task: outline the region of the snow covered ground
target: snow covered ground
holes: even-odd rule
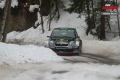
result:
[[[83,41],[82,51],[83,53],[87,53],[99,55],[110,57],[120,58],[120,48],[119,50],[120,46],[120,41],[85,41],[87,40]]]
[[[79,57],[77,58],[82,60],[76,62],[72,62],[72,60],[68,61],[64,60],[62,56],[57,56],[54,52],[47,48],[31,45],[25,45],[21,46],[21,45],[10,44],[0,43],[0,80],[49,80],[47,79],[52,80],[88,80],[108,80],[106,79],[113,80],[119,80],[120,78],[120,65],[112,65],[96,63],[89,63],[90,59],[86,60],[88,59],[84,57]],[[117,53],[117,57],[120,57],[120,55],[119,46],[120,42],[111,42],[113,43],[108,42],[106,43],[101,41],[99,42],[92,41],[90,42],[85,41],[86,44],[83,45],[83,51],[86,52],[94,52],[94,54],[105,54],[108,58],[110,54],[113,58]],[[87,62],[82,62],[83,59],[83,61],[87,60]],[[93,45],[92,43],[97,43]],[[111,49],[110,46],[113,46]],[[71,59],[72,59],[72,57],[68,58]],[[108,53],[111,52],[111,54]],[[114,46],[117,45],[116,47]],[[98,53],[96,53],[97,51]],[[75,59],[77,59],[76,57]]]
[[[49,49],[42,46],[47,38],[48,37],[45,36],[50,35],[51,31],[48,31],[48,27],[46,17],[44,17],[44,19],[45,33],[41,34],[41,26],[39,26],[35,29],[31,28],[25,31],[21,32],[12,32],[7,35],[7,42],[9,42],[18,43],[14,44],[4,43],[0,42],[0,80],[120,80],[120,64],[114,65],[103,64],[97,63],[82,62],[82,60],[85,61],[86,59],[85,57],[79,56],[78,57],[81,61],[76,62],[68,61],[64,60],[64,57],[56,55],[53,51]],[[56,27],[73,27],[77,29],[79,35],[83,41],[82,50],[83,54],[87,53],[88,54],[92,54],[104,56],[108,58],[119,59],[120,59],[120,38],[118,37],[114,39],[112,40],[114,41],[100,41],[95,37],[91,35],[86,36],[85,31],[87,27],[87,26],[85,22],[85,17],[83,16],[80,18],[75,18],[79,15],[74,13],[72,14],[66,13],[68,12],[61,11],[61,16],[59,21],[54,20],[52,21],[51,28],[52,29]],[[31,44],[32,45],[17,45],[17,44]],[[88,62],[92,59],[87,59]],[[2,7],[5,5],[0,4]],[[37,44],[33,46],[32,44]],[[37,24],[37,20],[36,23],[34,24]],[[38,45],[40,46],[35,46]]]
[[[58,61],[63,60],[62,57],[56,55],[56,53],[54,53],[51,49],[43,47],[43,46],[27,45],[22,45],[10,44],[0,43],[0,63],[1,65],[5,62],[9,64],[16,63],[36,63],[48,61]],[[116,59],[120,59],[120,41],[105,41],[107,42],[101,41],[83,41],[82,51],[83,53],[99,55],[109,57]]]
[[[53,62],[45,62],[37,64],[19,64],[11,65],[5,64],[2,66],[0,66],[0,80],[102,80],[100,79],[105,80],[119,80],[120,78],[120,65],[109,65],[93,63],[71,63],[70,61],[70,63],[62,61],[60,62],[55,62],[51,61]]]
[[[26,45],[22,46],[11,44],[0,43],[0,64],[3,65],[1,64],[5,62],[9,64],[10,64],[14,62],[17,63],[27,63],[25,62],[30,63],[28,62],[32,63],[36,63],[48,61],[55,61],[62,60],[62,58],[56,55],[51,49],[47,48],[41,46],[41,47],[33,45]]]

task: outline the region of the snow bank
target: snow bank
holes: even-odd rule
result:
[[[18,6],[18,0],[12,0],[11,3],[11,7],[15,8],[13,7]],[[5,5],[6,0],[0,0],[0,8],[2,8],[3,9]]]
[[[67,13],[69,12],[60,11],[62,12],[61,15],[60,19],[58,21],[54,20],[51,22],[51,31],[48,31],[48,20],[47,18],[49,17],[44,17],[44,27],[45,33],[42,33],[41,25],[39,25],[36,29],[32,28],[29,29],[22,32],[10,32],[7,36],[7,41],[5,42],[9,42],[12,43],[10,42],[17,43],[14,41],[19,40],[25,40],[20,43],[25,44],[29,44],[29,43],[38,45],[42,46],[44,44],[45,40],[49,39],[46,37],[48,36],[52,33],[51,32],[54,28],[61,27],[69,27],[76,28],[76,29],[78,33],[81,38],[81,39],[88,40],[96,40],[97,38],[89,34],[90,35],[86,36],[86,32],[85,31],[87,28],[87,26],[84,20],[85,20],[85,17],[83,16],[80,17],[82,18],[77,18],[78,16],[79,15],[75,13],[71,14]],[[38,25],[38,24],[40,20],[40,16],[38,13],[38,19],[35,23],[35,26]]]
[[[120,36],[117,36],[110,41],[120,41]]]
[[[34,9],[37,8],[38,10],[39,6],[40,5],[34,4],[36,5],[30,5],[29,11],[32,12],[34,12]]]
[[[51,50],[47,48],[43,47],[36,46],[32,45],[27,45],[21,46],[13,44],[10,44],[0,43],[0,63],[4,62],[8,63],[12,61],[13,61],[17,63],[22,63],[29,62],[34,63],[38,62],[51,61],[58,61],[63,59],[55,54],[57,53],[55,53]]]
[[[82,49],[83,53],[97,54],[107,56],[111,56],[109,57],[115,56],[120,57],[120,48],[119,50],[120,46],[120,41],[88,41],[84,40],[83,43],[83,49],[82,47],[83,51]]]
[[[36,29],[32,28],[29,29],[22,32],[12,32],[8,33],[6,42],[10,42],[11,44],[11,42],[16,43],[16,40],[18,40],[22,43],[20,44],[33,44],[42,46],[44,43],[44,41],[48,39],[47,36],[48,36],[52,33],[51,32],[54,28],[61,27],[69,27],[76,28],[76,29],[78,33],[81,38],[82,39],[86,39],[84,40],[90,39],[92,40],[97,39],[91,35],[86,36],[86,32],[85,32],[87,28],[87,25],[85,21],[85,16],[81,16],[81,18],[76,18],[80,15],[76,13],[70,14],[69,13],[62,10],[60,10],[60,19],[58,20],[55,15],[55,18],[52,20],[51,25],[51,31],[48,31],[49,25],[48,26],[49,19],[48,21],[49,16],[44,16],[43,19],[44,23],[44,27],[45,33],[42,33],[42,29],[41,25],[39,25],[41,20],[40,15],[41,14],[37,13],[38,17],[36,18],[38,18],[34,25],[38,27]],[[32,12],[33,12],[35,8],[39,8],[39,6],[37,5],[30,5],[29,11]],[[64,3],[68,5],[67,1],[64,1]],[[21,41],[22,40],[24,41]]]

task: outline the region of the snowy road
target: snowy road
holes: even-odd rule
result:
[[[32,45],[20,45],[10,44],[0,43],[0,80],[120,80],[120,55],[119,46],[118,42],[112,42],[114,43],[108,42],[107,43],[101,42],[96,42],[98,41],[94,42],[94,46],[92,41],[90,45],[86,45],[89,43],[85,42],[87,43],[83,45],[83,50],[81,51],[85,52],[79,56],[59,56],[51,50],[48,48]],[[104,43],[105,49],[103,46]],[[98,45],[99,43],[99,47]]]
[[[120,61],[105,57],[101,56],[94,55],[88,54],[81,54],[81,56],[63,56],[61,57],[65,60],[61,61],[55,61],[45,62],[37,63],[29,64],[31,63],[23,64],[14,64],[10,65],[6,63],[5,64],[0,66],[0,80],[89,80],[108,80],[106,79],[113,80],[119,80],[120,78]]]
[[[68,62],[75,63],[97,63],[101,64],[114,65],[119,65],[120,63],[119,57],[118,60],[116,56],[116,59],[111,58],[103,56],[91,54],[83,53],[85,54],[81,54],[80,56],[70,56],[68,57],[69,56],[65,57],[62,58]]]

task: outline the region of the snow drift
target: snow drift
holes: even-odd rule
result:
[[[29,62],[34,63],[38,62],[51,61],[57,61],[62,60],[62,58],[56,55],[53,51],[48,48],[42,47],[31,45],[27,45],[21,46],[13,44],[10,44],[0,43],[0,63],[3,62],[7,62],[7,63],[11,62],[22,63]]]
[[[5,63],[13,62],[13,61],[17,63],[23,63],[27,62],[34,63],[48,61],[59,61],[63,60],[62,58],[55,53],[50,49],[49,48],[41,47],[33,45],[20,45],[10,44],[0,43],[0,63],[7,62]],[[115,57],[120,58],[120,48],[119,50],[120,45],[120,41],[85,41],[84,39],[83,43],[82,48],[83,55],[84,53],[93,54],[100,55],[110,57],[117,58]]]
[[[119,50],[120,46],[120,41],[88,41],[84,40],[83,43],[83,47],[82,45],[83,49],[82,47],[83,51],[82,49],[83,53],[87,53],[101,55],[111,57],[120,57],[120,48]]]

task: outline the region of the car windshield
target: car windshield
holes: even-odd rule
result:
[[[75,35],[74,30],[54,30],[51,35],[53,37],[68,37],[75,38]]]

